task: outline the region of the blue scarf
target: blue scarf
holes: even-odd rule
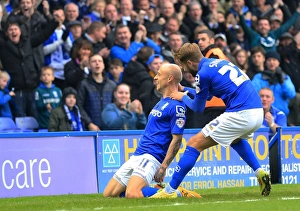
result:
[[[81,121],[81,117],[78,106],[76,105],[73,107],[76,109],[74,110],[70,111],[68,107],[68,106],[64,105],[64,109],[68,118],[71,128],[72,131],[83,131],[83,126]],[[77,115],[75,114],[75,110],[76,110],[77,111]]]

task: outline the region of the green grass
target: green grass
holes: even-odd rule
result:
[[[196,190],[198,192],[202,195],[202,199],[188,198],[164,199],[150,199],[146,198],[138,199],[112,198],[103,198],[101,194],[78,195],[43,196],[33,197],[25,197],[0,199],[0,211],[15,211],[19,210],[26,211],[67,211],[71,210],[76,211],[103,210],[133,210],[137,211],[140,210],[171,211],[178,210],[182,211],[199,210],[203,211],[210,210],[216,211],[218,210],[225,211],[229,210],[240,211],[248,210],[267,211],[277,211],[299,210],[300,200],[300,184],[296,185],[272,185],[272,191],[269,197],[263,197],[259,195],[258,187],[252,187],[232,188]]]

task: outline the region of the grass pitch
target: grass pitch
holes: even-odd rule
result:
[[[147,198],[137,199],[113,198],[105,198],[100,194],[76,195],[45,196],[10,198],[0,199],[0,211],[7,211],[76,211],[119,210],[137,210],[173,211],[178,210],[182,211],[201,210],[225,211],[229,210],[240,211],[249,210],[268,211],[266,210],[277,211],[299,210],[300,202],[300,184],[292,185],[285,185],[279,184],[274,186],[273,184],[271,193],[269,197],[263,197],[259,195],[259,187],[248,187],[196,190],[196,191],[202,195],[202,199],[188,198],[164,199],[151,199]]]

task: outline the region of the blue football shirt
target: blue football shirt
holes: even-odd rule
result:
[[[161,100],[154,106],[149,115],[147,124],[144,133],[139,141],[138,146],[133,155],[139,155],[147,153],[155,157],[159,162],[163,162],[167,152],[169,146],[172,140],[172,134],[183,134],[185,124],[186,120],[186,107],[183,102],[171,99],[168,97]]]
[[[248,109],[262,108],[261,100],[258,94],[254,88],[252,83],[246,74],[236,66],[227,60],[215,59],[203,58],[200,62],[198,68],[198,72],[195,78],[196,85],[196,89],[193,89],[185,87],[185,91],[188,90],[190,94],[194,95],[194,100],[190,98],[186,95],[182,99],[185,104],[193,110],[197,112],[202,112],[205,107],[206,100],[210,100],[212,96],[220,97],[224,102],[226,106],[226,112],[235,112]]]

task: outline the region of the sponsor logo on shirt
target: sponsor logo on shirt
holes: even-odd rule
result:
[[[177,105],[176,108],[176,117],[185,117],[185,112],[186,112],[184,107],[182,106]]]
[[[150,114],[153,116],[161,117],[162,116],[162,112],[158,110],[154,109],[152,109]]]

